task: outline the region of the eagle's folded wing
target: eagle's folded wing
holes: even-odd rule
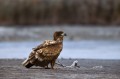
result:
[[[33,51],[32,51],[29,56],[29,60],[30,59],[34,58],[36,53]]]
[[[35,53],[35,57],[41,61],[44,60],[52,60],[53,58],[56,59],[57,58],[59,54],[62,49],[63,48],[56,47],[58,43],[59,45],[60,42],[48,40],[47,39],[44,43],[36,48],[38,50],[33,50],[37,53]],[[55,45],[56,45],[56,46],[55,47]]]
[[[32,49],[35,51],[41,48],[43,48],[51,45],[60,43],[62,41],[57,41],[49,40],[45,40],[43,43]]]

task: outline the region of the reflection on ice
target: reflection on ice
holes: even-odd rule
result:
[[[64,42],[64,46],[63,50],[60,55],[59,58],[82,58],[97,59],[120,59],[120,41],[66,41]],[[24,58],[28,57],[29,53],[31,52],[32,48],[38,45],[39,44],[41,43],[39,42],[34,42],[28,41],[30,42],[4,42],[0,43],[0,58]]]

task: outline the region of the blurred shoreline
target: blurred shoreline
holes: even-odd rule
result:
[[[52,26],[54,27],[47,26],[33,27],[35,26],[29,27],[26,26],[22,27],[7,27],[1,26],[0,29],[0,41],[36,41],[34,40],[39,41],[37,40],[42,41],[48,39],[52,39],[53,34],[55,31],[59,31],[61,30],[67,33],[68,36],[64,39],[67,41],[72,41],[87,40],[120,40],[120,27],[108,27],[96,26],[98,27],[86,26],[86,27],[77,25],[75,26],[71,26],[67,25],[61,26],[57,25],[59,26]]]

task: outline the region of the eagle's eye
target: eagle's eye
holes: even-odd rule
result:
[[[65,33],[60,34],[63,36],[67,36],[67,34]]]

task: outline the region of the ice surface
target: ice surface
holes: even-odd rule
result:
[[[88,40],[84,40],[82,41],[66,41],[64,42],[64,46],[62,51],[59,57],[60,58],[78,58],[93,59],[120,59],[120,41],[102,41]],[[28,56],[31,51],[33,47],[35,47],[41,43],[42,42],[26,41],[24,42],[1,42],[0,45],[0,58],[24,58],[28,57]]]

